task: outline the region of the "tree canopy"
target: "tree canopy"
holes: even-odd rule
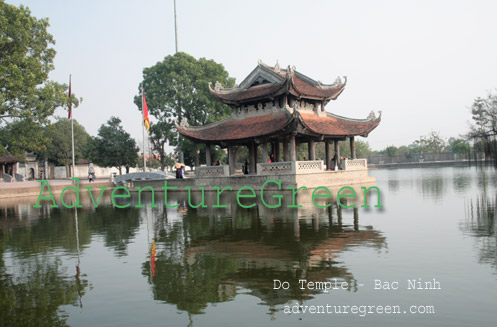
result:
[[[104,167],[116,167],[122,175],[122,166],[128,165],[135,166],[138,159],[138,152],[139,150],[134,139],[125,131],[121,125],[121,120],[116,117],[111,117],[108,121],[106,125],[104,123],[99,129],[98,136],[90,139],[87,148],[87,158],[97,165]]]
[[[475,99],[471,107],[472,118],[475,124],[470,127],[470,131],[467,137],[474,140],[493,138],[497,136],[497,94],[489,92],[486,98],[479,97]]]
[[[69,167],[72,163],[72,151],[71,128],[71,122],[68,118],[63,118],[51,125],[46,127],[45,132],[45,136],[47,140],[46,147],[46,152],[39,154],[46,156],[48,161],[57,165]],[[76,121],[74,121],[74,142],[75,158],[76,160],[84,158],[84,152],[90,136],[86,131],[83,126]]]
[[[216,100],[209,92],[208,83],[219,81],[224,87],[233,87],[234,81],[222,65],[204,58],[196,59],[182,51],[167,57],[153,66],[143,70],[143,86],[150,115],[155,118],[150,129],[150,138],[155,150],[160,155],[162,168],[164,167],[165,149],[165,144],[178,145],[178,136],[174,124],[175,119],[179,123],[182,119],[186,119],[190,125],[203,125],[223,118],[231,113],[230,108]],[[185,164],[192,166],[196,151],[187,139],[179,138],[181,149],[185,152]],[[133,100],[141,112],[142,109],[141,89],[139,85],[139,93]]]
[[[37,121],[43,121],[52,114],[56,108],[70,103],[66,94],[67,85],[54,82],[48,80],[49,72],[54,69],[53,61],[56,53],[51,46],[55,44],[54,38],[47,30],[49,23],[47,18],[38,19],[32,16],[30,10],[22,5],[18,8],[1,0],[0,5],[0,118],[12,117],[23,118],[30,117]],[[76,107],[79,103],[76,97],[72,97],[72,101]]]

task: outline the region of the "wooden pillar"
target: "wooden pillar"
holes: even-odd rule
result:
[[[314,140],[310,140],[309,142],[308,140],[308,160],[315,160],[315,144]]]
[[[351,157],[352,159],[356,159],[355,146],[355,141],[353,136],[351,137],[350,138],[350,147]]]
[[[353,208],[354,225],[354,230],[357,231],[359,230],[359,215],[358,208],[356,207]]]
[[[274,145],[274,149],[273,153],[274,151],[275,162],[279,162],[280,160],[280,150],[279,141],[277,141],[273,143]]]
[[[254,174],[255,172],[255,164],[254,159],[255,153],[254,155],[255,149],[255,144],[252,140],[249,144],[249,174]]]
[[[329,140],[327,139],[325,139],[325,156],[326,170],[330,170],[331,168],[330,164],[331,156],[330,158]]]
[[[252,159],[253,165],[253,173],[256,174],[257,172],[258,153],[258,144],[254,142],[253,141],[254,146],[253,161]]]
[[[292,133],[290,136],[290,140],[289,144],[290,150],[290,161],[296,161],[297,159],[296,142],[295,135]]]
[[[337,155],[338,159],[337,161],[339,162],[335,163],[333,164],[336,164],[339,168],[341,163],[340,149],[339,142],[338,140],[334,140],[334,151]]]
[[[199,167],[200,165],[199,154],[200,150],[199,150],[197,145],[195,145],[195,167]]]
[[[263,159],[262,157],[263,163],[267,163],[268,159],[268,151],[267,142],[264,142],[263,145]]]
[[[211,166],[212,164],[211,156],[210,145],[208,144],[206,144],[206,166]]]
[[[285,140],[283,143],[283,160],[286,161],[290,161],[289,147],[288,140]]]
[[[325,101],[322,101],[321,104],[321,111],[324,112],[325,112]]]
[[[233,146],[228,146],[228,157],[229,171],[229,175],[233,175],[235,171],[235,167],[233,162],[234,160],[234,150]]]

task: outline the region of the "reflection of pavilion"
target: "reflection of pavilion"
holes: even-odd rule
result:
[[[300,73],[292,66],[282,70],[278,65],[271,67],[259,62],[258,66],[242,81],[240,85],[230,89],[224,89],[218,82],[211,92],[219,101],[232,107],[233,111],[231,117],[205,126],[188,126],[184,121],[176,126],[179,133],[196,143],[206,144],[206,167],[196,167],[197,178],[204,178],[235,175],[238,151],[242,145],[249,148],[249,175],[292,175],[327,172],[333,168],[330,144],[334,143],[334,150],[340,158],[338,142],[350,139],[351,160],[345,160],[341,166],[344,170],[366,170],[366,175],[357,177],[357,173],[349,176],[339,176],[344,179],[367,179],[367,164],[365,160],[357,160],[355,156],[355,136],[366,137],[381,121],[372,112],[367,119],[352,119],[325,112],[325,106],[329,101],[334,100],[343,92],[347,81],[339,78],[333,84],[325,85]],[[212,166],[210,148],[213,144],[228,149],[228,166]],[[308,161],[297,161],[297,146],[304,143],[308,145]],[[317,141],[325,144],[325,158],[317,159],[315,150]],[[258,162],[258,146],[262,146],[262,162]],[[325,178],[338,178],[329,172]]]
[[[299,278],[315,281],[328,281],[332,279],[348,282],[351,287],[350,291],[357,291],[357,282],[353,275],[343,263],[343,253],[353,247],[364,246],[380,249],[386,246],[385,238],[379,232],[368,227],[364,228],[360,227],[358,210],[343,210],[335,205],[326,209],[304,208],[306,216],[298,217],[287,215],[290,210],[280,210],[266,211],[260,206],[248,210],[230,206],[226,211],[198,210],[189,208],[182,220],[177,220],[177,224],[169,227],[170,231],[157,238],[157,258],[153,282],[154,298],[176,305],[179,309],[194,313],[201,313],[211,303],[230,301],[242,290],[261,299],[271,312],[278,311],[277,306],[296,300],[303,302],[319,292],[314,290],[301,290],[297,287]],[[294,286],[287,290],[273,290],[273,279],[288,281]],[[148,260],[144,265],[143,274],[151,277]],[[343,216],[353,219],[353,224],[345,225]]]

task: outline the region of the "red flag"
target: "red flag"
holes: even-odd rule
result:
[[[146,128],[148,132],[150,128],[150,123],[148,109],[144,93],[143,91],[143,115],[144,125]]]
[[[71,92],[71,74],[70,76],[69,91],[68,95],[69,99],[69,104],[68,119],[71,119],[72,113],[72,109]]]

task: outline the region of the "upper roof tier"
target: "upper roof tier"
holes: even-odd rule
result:
[[[210,92],[217,97],[222,102],[226,104],[237,105],[244,103],[274,98],[280,95],[289,94],[294,96],[299,99],[303,98],[321,101],[335,100],[341,93],[344,90],[347,80],[345,76],[343,82],[339,76],[333,84],[326,85],[312,79],[296,71],[294,67],[290,67],[289,65],[287,69],[281,69],[277,63],[273,68],[259,61],[258,66],[242,81],[240,85],[232,88],[224,88],[217,81],[213,90],[209,83]]]

